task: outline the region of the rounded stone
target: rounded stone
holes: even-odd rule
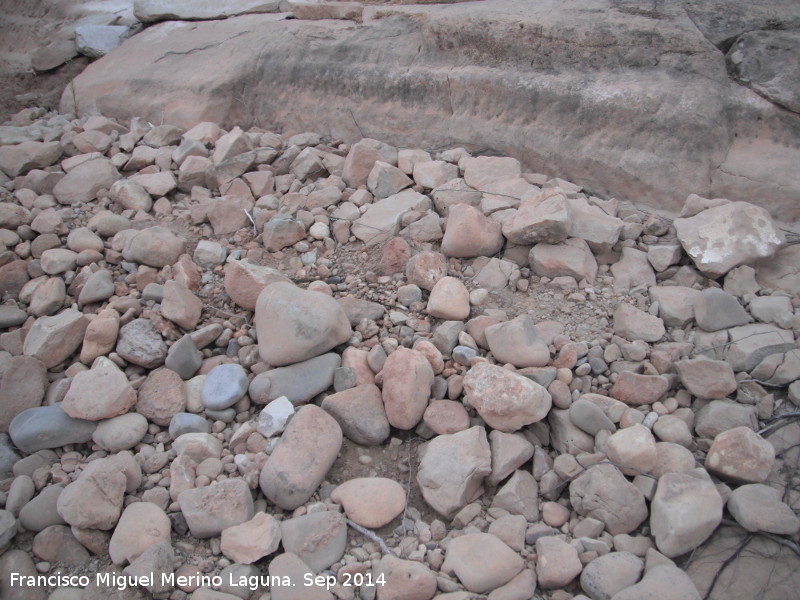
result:
[[[223,410],[232,406],[244,396],[248,389],[249,384],[246,373],[240,365],[231,363],[215,366],[208,374],[203,385],[201,393],[201,401],[205,407],[214,410]]]
[[[133,448],[140,442],[147,432],[148,424],[146,417],[134,412],[121,415],[98,423],[92,438],[97,445],[110,452],[116,452]]]
[[[342,505],[348,518],[360,525],[372,529],[379,528],[389,523],[404,511],[406,503],[406,492],[402,485],[391,479],[378,477],[352,479],[338,486],[331,494],[331,499],[335,502]]]

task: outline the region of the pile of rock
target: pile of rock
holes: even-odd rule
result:
[[[586,193],[570,182],[524,171],[515,159],[396,148],[369,138],[349,146],[309,133],[287,135],[200,123],[188,131],[135,119],[126,126],[98,115],[80,119],[28,109],[0,130],[0,244],[0,375],[0,525],[0,573],[73,572],[95,555],[95,567],[132,574],[220,575],[217,593],[202,585],[145,585],[132,598],[260,599],[268,588],[235,583],[260,574],[295,579],[296,589],[272,584],[269,598],[488,598],[696,599],[712,585],[713,572],[680,569],[673,560],[693,552],[707,561],[727,559],[713,547],[727,510],[727,528],[769,535],[777,556],[798,540],[798,422],[775,418],[800,402],[800,246],[789,244],[764,210],[752,204],[691,196],[674,221]],[[2,578],[3,598],[46,598],[46,589],[13,588]],[[333,589],[302,587],[304,574],[337,574]],[[769,578],[781,556],[748,570],[747,579]],[[799,577],[796,568],[771,588],[776,598]],[[575,335],[589,321],[598,333],[589,339]],[[559,318],[535,319],[543,303]],[[355,448],[359,464],[343,464]]]

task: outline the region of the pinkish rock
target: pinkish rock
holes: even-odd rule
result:
[[[69,205],[80,203],[87,203],[95,200],[99,190],[104,189],[108,190],[120,177],[119,173],[109,160],[104,158],[97,158],[82,163],[70,170],[53,188],[53,194],[59,203]]]
[[[510,241],[519,245],[530,245],[538,243],[555,244],[562,242],[568,237],[571,226],[571,211],[565,196],[559,194],[542,199],[539,195],[522,200],[518,209],[512,217],[504,221],[502,227],[504,236]]]
[[[484,333],[488,347],[499,362],[512,364],[518,368],[546,366],[550,361],[550,352],[548,346],[540,336],[531,317],[527,315],[521,315],[512,320],[492,325],[484,329]]]
[[[482,594],[493,590],[511,581],[524,568],[524,562],[520,556],[494,535],[487,533],[473,533],[454,538],[448,545],[445,561],[442,566],[442,571],[449,574],[454,574],[469,591]]]
[[[174,264],[185,251],[184,242],[170,230],[164,227],[157,226],[142,230],[126,239],[122,253],[125,259],[134,262],[158,268]]]
[[[393,555],[384,555],[374,566],[373,574],[376,579],[381,578],[385,583],[377,587],[377,600],[431,600],[437,593],[437,578],[427,565],[421,562],[401,559]]]
[[[459,510],[480,496],[483,491],[482,482],[491,471],[491,454],[484,427],[473,427],[465,431],[449,435],[440,435],[429,442],[421,451],[421,456],[417,473],[417,480],[426,502],[439,513],[450,518]]]
[[[667,327],[683,327],[694,320],[694,301],[701,291],[682,286],[654,286],[649,289],[649,294],[652,302],[658,302],[659,306],[658,315]]]
[[[35,321],[24,341],[23,350],[24,355],[36,357],[48,368],[54,367],[66,359],[81,345],[89,320],[81,313],[73,309],[67,309],[54,316],[46,317],[41,317]]]
[[[277,270],[264,266],[260,266],[245,259],[228,261],[225,265],[225,277],[224,281],[225,291],[236,304],[247,310],[255,310],[257,299],[262,290],[272,283],[280,281],[285,282],[290,281]]]
[[[611,435],[608,440],[606,453],[610,461],[622,465],[621,469],[624,474],[634,476],[640,473],[650,473],[657,463],[657,454],[656,441],[649,429],[640,424],[621,429]]]
[[[701,356],[695,359],[678,361],[675,366],[682,383],[691,394],[699,398],[710,399],[721,399],[736,391],[738,385],[732,368],[727,362],[712,360]]]
[[[40,142],[29,141],[14,145],[5,145],[0,148],[0,170],[13,179],[33,169],[43,169],[52,165],[61,156],[62,150],[61,145],[58,141],[48,142]]]
[[[123,507],[123,497],[126,491],[127,479],[125,474],[120,470],[119,465],[108,459],[101,459],[88,464],[78,479],[66,486],[57,501],[57,513],[70,525],[83,529],[111,530],[117,524]]]
[[[374,165],[367,178],[367,187],[376,199],[383,199],[398,193],[402,190],[410,186],[415,182],[398,168],[387,163],[379,160]]]
[[[383,376],[382,396],[388,420],[392,426],[406,430],[414,428],[421,420],[429,400],[431,387],[433,383],[434,373],[425,355],[417,351],[400,347],[389,355],[382,370]]]
[[[27,356],[16,356],[10,358],[4,366],[5,372],[0,383],[0,432],[7,432],[12,419],[25,410],[40,406],[45,396],[48,384],[47,377],[47,370],[43,363],[36,358]]]
[[[289,423],[275,448],[268,458],[260,476],[260,486],[266,497],[271,501],[284,510],[293,510],[307,501],[316,490],[335,461],[342,444],[342,432],[337,422],[322,409],[314,405],[306,405],[299,409]]]
[[[536,546],[537,561],[536,565],[537,585],[543,589],[555,589],[565,587],[579,575],[583,567],[578,557],[578,553],[574,547],[558,538],[551,536],[545,536],[536,540]]]
[[[470,423],[469,416],[462,403],[449,400],[434,400],[428,405],[423,415],[423,421],[429,428],[437,434],[451,434],[468,429]]]
[[[186,490],[180,493],[178,500],[181,510],[193,537],[200,538],[207,538],[216,536],[229,527],[239,525],[250,520],[254,515],[253,500],[249,487],[242,478],[217,481],[206,487]]]
[[[181,378],[175,371],[167,368],[159,368],[150,372],[138,392],[138,399],[136,403],[136,412],[144,416],[151,422],[163,427],[169,426],[173,416],[184,411],[186,407],[187,397],[186,391]]]
[[[661,319],[644,312],[629,304],[622,302],[615,311],[613,317],[613,325],[614,333],[624,338],[632,341],[639,340],[650,342],[655,342],[661,339],[665,333],[664,323]]]
[[[104,309],[90,322],[86,329],[81,350],[80,357],[81,362],[88,365],[92,363],[97,357],[104,355],[111,351],[114,347],[119,329],[119,313],[113,309]]]
[[[648,516],[648,512],[644,497],[641,491],[626,479],[618,469],[612,465],[597,465],[591,467],[572,481],[569,487],[570,501],[574,509],[581,515],[594,518],[603,522],[608,532],[614,535],[633,532]]]
[[[781,500],[781,494],[779,490],[762,484],[741,485],[731,493],[727,503],[727,509],[734,517],[738,523],[748,531],[755,532],[762,531],[778,535],[795,536],[800,528],[800,520],[791,508]]]
[[[692,580],[685,572],[673,564],[658,564],[646,570],[644,576],[640,582],[619,592],[613,596],[613,600],[635,600],[667,598],[671,600],[702,600]]]
[[[659,400],[670,389],[669,381],[666,377],[659,375],[643,375],[624,370],[619,375],[617,380],[611,390],[611,396],[631,406],[649,405]]]
[[[108,552],[113,562],[118,565],[123,565],[128,562],[132,562],[150,547],[159,543],[171,541],[171,526],[170,521],[163,509],[150,502],[135,502],[125,508],[110,539]]]
[[[202,313],[203,305],[202,301],[186,287],[172,280],[168,280],[164,286],[164,295],[161,304],[161,312],[163,316],[185,330],[191,330],[195,328],[200,319]]]
[[[67,392],[61,405],[62,409],[71,417],[94,421],[112,418],[125,413],[137,402],[137,395],[124,373],[115,366],[105,366],[83,371],[74,376]]]
[[[723,502],[712,481],[699,475],[668,473],[660,478],[651,506],[650,527],[659,551],[669,557],[680,556],[698,547],[713,533],[721,521]]]
[[[718,434],[715,438],[706,456],[705,465],[708,471],[720,477],[740,483],[762,483],[767,479],[775,459],[775,449],[770,443],[748,427],[737,427]]]
[[[343,166],[342,178],[349,187],[354,188],[366,185],[368,177],[374,166],[376,161],[380,160],[392,165],[397,165],[397,149],[377,140],[364,138],[352,146]]]
[[[459,162],[464,171],[464,178],[467,184],[473,188],[486,193],[505,195],[519,198],[533,187],[521,177],[521,164],[517,159],[506,157],[479,156],[465,158]]]
[[[276,551],[281,541],[281,533],[280,524],[272,515],[260,512],[247,522],[224,529],[221,536],[221,550],[224,555],[236,563],[241,564],[251,564]]]
[[[464,320],[468,318],[470,311],[469,292],[461,281],[454,277],[443,277],[436,283],[431,291],[428,302],[427,311],[431,316],[445,320]]]
[[[462,258],[470,258],[478,256],[491,256],[497,253],[502,248],[504,241],[500,225],[486,217],[480,210],[465,204],[457,204],[450,207],[445,233],[441,243],[441,252],[447,256]]]
[[[384,526],[403,513],[406,505],[406,489],[394,480],[380,477],[366,477],[349,480],[337,486],[331,495],[331,500],[342,505],[347,517],[358,524],[371,529],[376,529]]]
[[[540,421],[546,417],[552,405],[552,399],[546,389],[531,380],[499,366],[481,362],[472,367],[464,378],[464,388],[467,402],[474,407],[490,427],[505,432],[513,432],[527,425]]]
[[[261,359],[274,366],[282,366],[300,362],[319,355],[348,340],[352,332],[348,319],[341,307],[333,298],[322,293],[303,290],[289,283],[277,282],[265,288],[258,297],[255,312],[255,319]]]
[[[598,267],[594,256],[585,241],[571,237],[561,244],[555,245],[541,243],[534,245],[529,254],[529,259],[532,270],[539,276],[552,278],[564,276],[572,277],[579,281],[584,280],[591,283],[595,279]]]
[[[406,268],[406,277],[409,283],[429,291],[433,289],[437,281],[446,276],[447,272],[447,260],[444,255],[438,252],[429,251],[416,254],[409,259]]]

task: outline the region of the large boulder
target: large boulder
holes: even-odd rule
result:
[[[210,22],[165,22],[146,29],[88,67],[62,95],[61,112],[107,114],[126,122],[133,116],[188,127],[202,121],[216,121],[227,127],[263,115],[276,130],[315,131],[352,144],[365,133],[403,148],[455,145],[513,155],[530,171],[557,172],[597,194],[632,199],[675,211],[688,193],[739,200],[760,199],[775,216],[792,221],[800,216],[797,204],[800,116],[772,103],[730,77],[720,51],[743,32],[766,29],[768,18],[777,18],[797,28],[797,6],[786,0],[771,3],[671,2],[644,9],[610,0],[587,0],[577,3],[492,0],[443,6],[411,6],[383,18],[367,19],[357,27],[344,20],[286,20],[278,15],[251,14]],[[353,188],[363,185],[376,159],[392,162],[375,155],[362,178]],[[791,76],[791,59],[774,66]],[[194,8],[198,3],[169,3]],[[505,177],[521,180],[516,170]],[[220,11],[220,3],[202,2]],[[381,40],[381,52],[375,52],[375,40]]]

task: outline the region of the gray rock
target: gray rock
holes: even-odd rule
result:
[[[796,348],[793,334],[789,331],[782,329],[770,324],[757,323],[733,328],[728,331],[730,338],[730,344],[726,347],[725,359],[735,371],[743,371],[750,372],[758,366],[764,359],[773,355],[788,352]]]
[[[205,380],[201,393],[201,400],[205,407],[214,410],[223,410],[232,406],[242,398],[247,391],[249,383],[245,371],[239,364],[221,364],[212,369]]]
[[[20,325],[27,319],[27,313],[24,311],[16,307],[7,305],[2,305],[0,308],[0,329],[5,329]]]
[[[9,437],[6,433],[0,433],[0,479],[4,479],[11,473],[14,465],[20,458],[15,451]]]
[[[343,555],[347,539],[347,526],[344,515],[338,512],[324,511],[309,514],[282,521],[280,525],[281,533],[281,541],[285,551],[296,554],[315,572],[320,572],[339,560]]]
[[[569,408],[569,416],[572,423],[587,433],[594,436],[600,431],[605,430],[612,432],[616,431],[616,427],[613,423],[598,405],[586,399],[580,398],[572,403]]]
[[[283,432],[288,422],[295,413],[294,405],[285,397],[280,397],[270,402],[259,414],[256,429],[264,437],[269,438],[279,433]]]
[[[608,532],[614,535],[633,532],[649,516],[643,493],[625,478],[621,472],[613,465],[597,465],[591,467],[572,481],[569,487],[570,502],[578,514],[598,519],[604,523]]]
[[[127,35],[129,30],[128,26],[102,25],[80,25],[75,28],[75,41],[78,52],[91,58],[98,58],[106,54],[119,46]]]
[[[710,402],[697,411],[694,422],[695,431],[698,436],[709,439],[713,439],[720,433],[737,427],[744,426],[754,430],[757,428],[757,410],[755,406],[741,404],[737,402],[728,400],[715,400]]]
[[[12,513],[7,510],[0,509],[0,553],[6,550],[17,533],[17,520]]]
[[[79,304],[84,305],[102,301],[108,299],[114,294],[115,290],[111,272],[105,269],[101,269],[91,274],[85,283],[80,293],[78,300]]]
[[[330,414],[339,424],[345,436],[352,441],[358,444],[367,446],[381,444],[389,437],[390,427],[383,403],[380,389],[373,384],[365,384],[326,397],[322,402],[321,407]]]
[[[25,410],[14,418],[9,427],[9,434],[17,447],[27,453],[32,453],[45,448],[56,448],[69,444],[78,444],[90,441],[95,430],[95,423],[70,417],[57,405],[36,407]]]
[[[223,5],[205,0],[188,4],[179,0],[137,0],[134,4],[134,14],[142,23],[149,23],[166,20],[183,20],[187,21],[204,20],[216,20],[249,13],[270,13],[279,11],[280,3],[276,0],[234,0]]]
[[[165,362],[165,366],[174,371],[184,380],[190,379],[195,375],[202,365],[203,355],[198,349],[191,336],[186,334],[169,348]]]
[[[215,482],[208,487],[186,490],[180,493],[178,500],[181,510],[193,537],[206,538],[217,536],[226,528],[244,523],[252,518],[254,514],[253,499],[250,491],[243,479],[229,479],[219,482]]]
[[[100,447],[110,452],[117,452],[130,449],[140,442],[147,432],[149,424],[147,418],[137,412],[132,412],[99,422],[91,439]]]
[[[187,433],[204,433],[206,434],[210,432],[210,426],[207,420],[201,416],[196,414],[182,412],[175,414],[172,418],[169,425],[169,432],[173,439],[176,439],[180,436]]]
[[[340,392],[355,387],[357,380],[356,371],[351,367],[339,367],[334,370],[333,385],[335,391]]]
[[[20,511],[19,518],[19,522],[26,530],[36,532],[41,531],[52,525],[65,524],[64,519],[57,513],[57,505],[58,499],[64,488],[60,485],[53,485],[45,488],[36,496],[27,503]]]
[[[167,354],[167,346],[160,334],[149,319],[139,318],[128,323],[120,328],[116,351],[122,358],[134,364],[147,368],[154,368],[163,364]]]
[[[294,404],[305,403],[318,394],[329,388],[333,384],[335,370],[341,366],[341,356],[335,353],[328,353],[299,363],[266,371],[256,376],[251,383],[249,390],[252,401],[261,404],[269,402],[279,397],[284,396]]]
[[[696,322],[701,329],[711,332],[747,324],[752,320],[744,308],[735,297],[718,288],[709,288],[702,291],[694,300],[694,313]]]

